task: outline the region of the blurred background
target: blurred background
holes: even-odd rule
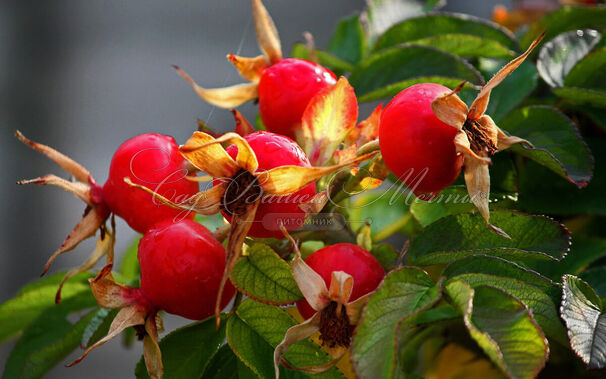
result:
[[[49,173],[68,176],[44,157],[18,142],[13,136],[14,129],[19,129],[28,137],[64,152],[87,168],[101,185],[105,182],[111,158],[117,147],[127,139],[144,132],[157,132],[174,136],[178,143],[183,143],[195,128],[197,117],[221,131],[233,130],[233,118],[230,112],[212,107],[202,101],[185,81],[176,75],[170,65],[178,64],[203,86],[218,87],[243,81],[224,56],[229,53],[255,57],[259,52],[253,27],[250,2],[245,0],[148,1],[27,1],[9,0],[0,3],[0,197],[2,220],[0,230],[0,303],[10,299],[22,285],[38,278],[45,262],[77,222],[84,209],[83,203],[60,189],[14,185],[17,180],[36,177]],[[311,31],[319,48],[326,46],[339,19],[364,8],[365,0],[265,0],[265,4],[276,22],[286,56],[294,43],[303,40],[302,32]],[[80,378],[131,377],[142,350],[138,343],[128,350],[120,346],[119,338],[92,353],[78,366],[68,369],[59,365],[48,374],[52,378]],[[496,1],[449,1],[444,10],[462,12],[489,18]],[[92,239],[54,261],[51,272],[79,265],[93,249]],[[135,236],[122,220],[118,219],[117,258]],[[2,370],[15,340],[0,346],[0,366]],[[170,330],[185,323],[183,319],[166,317],[166,329]],[[253,120],[257,110],[248,103],[240,109],[249,120]],[[361,108],[361,116],[367,116],[371,108]],[[76,358],[81,353],[75,352],[65,363]],[[508,7],[511,1],[497,1]]]

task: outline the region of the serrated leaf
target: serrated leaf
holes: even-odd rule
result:
[[[80,344],[82,334],[96,312],[91,312],[75,323],[68,321],[67,316],[72,312],[95,306],[96,302],[92,294],[88,293],[62,299],[61,304],[47,308],[28,326],[19,340],[15,345],[8,358],[3,376],[5,378],[36,378],[41,377],[49,370],[63,359]]]
[[[315,49],[315,53],[318,59],[320,64],[325,67],[330,69],[336,73],[349,72],[353,71],[354,65],[348,62],[343,60],[336,56],[328,52],[324,51],[320,49]],[[295,43],[291,52],[291,57],[309,60],[312,60],[312,58],[308,48],[305,44],[299,43]],[[262,129],[256,128],[260,131]]]
[[[419,269],[410,267],[405,267],[391,272],[377,290],[370,298],[364,311],[353,340],[351,358],[357,375],[361,378],[392,377],[402,368],[398,368],[396,347],[398,343],[396,339],[396,332],[400,324],[405,323],[407,318],[429,308],[441,298],[441,290],[425,272]]]
[[[509,59],[514,57],[515,53],[505,46],[496,41],[476,36],[466,34],[450,33],[421,38],[421,39],[410,41],[416,44],[433,47],[445,51],[454,55],[466,58],[475,57],[485,57]]]
[[[264,303],[271,304],[289,304],[294,302],[303,298],[303,297],[292,275],[289,264],[278,256],[269,246],[260,243],[256,243],[247,250],[247,255],[239,259],[231,274],[231,281],[238,290],[246,295]]]
[[[93,337],[107,320],[111,318],[113,320],[117,312],[109,309],[101,308],[94,312],[93,316],[90,321],[86,326],[83,332],[80,344],[81,347],[89,347],[92,343]],[[110,313],[113,313],[111,317],[110,318]]]
[[[565,86],[585,88],[601,90],[606,90],[606,46],[595,50],[587,55],[582,59],[573,67],[565,78],[564,81]]]
[[[557,260],[562,258],[568,250],[570,242],[570,234],[562,225],[547,217],[528,215],[513,211],[498,210],[491,213],[491,222],[504,230],[512,239],[508,239],[490,231],[483,218],[478,214],[463,214],[445,217],[433,223],[427,227],[411,241],[409,255],[414,265],[427,265],[441,263],[447,263],[466,256],[480,254],[495,256],[514,261]]]
[[[127,249],[124,253],[120,262],[119,272],[124,278],[126,280],[130,282],[139,278],[140,271],[138,257],[138,245],[140,240],[142,236],[138,235],[131,243]]]
[[[572,275],[565,275],[563,278],[563,294],[560,312],[566,324],[571,347],[576,353],[590,369],[606,368],[606,314],[603,310],[601,302],[594,290],[584,281]]]
[[[461,213],[466,213],[475,210],[475,206],[471,201],[467,189],[461,185],[444,189],[433,199],[429,201],[424,201],[419,199],[415,199],[410,206],[410,212],[420,224],[424,227],[444,217]],[[504,194],[490,193],[491,210],[497,207],[501,208],[510,206],[515,204],[514,198]]]
[[[576,63],[580,61],[601,40],[601,35],[595,30],[585,29],[587,30],[576,30],[560,34],[542,46],[539,52],[537,63],[537,68],[544,81],[552,87],[560,87],[564,85],[564,79]]]
[[[544,41],[548,41],[560,34],[567,31],[586,28],[603,28],[606,24],[606,7],[567,6],[559,9],[546,15],[538,21],[531,25],[527,32],[520,38],[520,45],[525,49],[540,35],[545,32]]]
[[[331,53],[343,60],[354,64],[362,59],[366,51],[366,37],[364,31],[360,22],[358,13],[351,16],[340,20],[336,28],[336,30],[330,42],[327,50]]]
[[[296,324],[295,320],[281,308],[263,304],[249,299],[242,302],[235,313],[228,319],[226,333],[228,343],[237,356],[257,375],[261,378],[269,378],[274,376],[273,357],[273,352],[276,346],[280,343],[288,329]],[[289,348],[283,357],[292,365],[298,367],[320,365],[329,361],[330,357],[320,347],[309,340],[305,340],[296,343]],[[342,378],[342,374],[334,368],[318,377],[331,378]],[[288,376],[291,371],[281,367],[281,374]]]
[[[465,325],[471,336],[494,363],[510,377],[521,378],[534,378],[544,366],[549,354],[548,343],[528,308],[517,299],[497,288],[483,285],[472,288],[467,284],[461,281],[452,281],[444,288],[455,305],[463,315]]]
[[[65,275],[65,271],[46,278],[41,279],[25,286],[20,290],[16,297],[8,300],[0,305],[0,342],[18,333],[39,316],[45,310],[55,304],[55,297],[59,284]],[[71,278],[65,284],[62,291],[62,299],[65,301],[73,297],[88,293],[90,293],[90,287],[88,283],[88,279],[92,275],[89,273],[82,273]]]
[[[194,323],[178,329],[166,335],[159,343],[162,354],[162,360],[164,367],[164,378],[168,379],[187,378],[199,377],[205,370],[211,360],[219,350],[224,343],[225,337],[225,321],[221,324],[218,330],[216,328],[215,318],[209,318],[203,321]],[[135,372],[137,378],[149,378],[143,357],[141,357],[136,367]]]
[[[510,150],[529,158],[546,167],[580,187],[586,186],[593,174],[593,156],[582,139],[574,123],[556,109],[546,106],[531,106],[516,110],[499,123],[500,127],[512,135],[525,139],[534,144],[532,148],[522,144],[513,145]]]
[[[427,78],[442,80],[450,79],[456,81],[457,85],[464,81],[477,85],[482,83],[482,78],[478,71],[466,61],[456,56],[431,47],[411,44],[405,44],[378,51],[359,63],[351,74],[350,81],[361,101],[368,101],[369,97],[377,99],[377,95],[372,93],[379,90],[383,95],[387,94],[385,88],[389,86],[389,94],[393,95],[410,85],[412,80],[420,80],[427,81]]]
[[[606,108],[606,91],[603,91],[591,89],[574,87],[560,87],[552,89],[552,90],[557,96],[565,99],[574,104],[578,105],[582,105],[586,104],[592,106],[603,108]]]
[[[473,288],[480,286],[491,286],[500,289],[519,300],[531,310],[535,319],[546,335],[564,346],[568,344],[566,335],[566,331],[561,322],[557,312],[555,302],[544,292],[534,286],[513,278],[505,277],[501,275],[493,275],[471,272],[451,277],[453,281],[459,280],[468,284]]]
[[[469,15],[450,13],[431,13],[418,17],[410,18],[399,23],[391,27],[379,38],[372,50],[377,50],[386,48],[407,42],[413,42],[423,38],[448,34],[463,34],[470,35],[494,41],[509,49],[518,49],[515,39],[511,32],[495,23],[476,17]],[[426,26],[431,25],[431,28]]]

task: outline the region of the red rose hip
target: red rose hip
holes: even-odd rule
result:
[[[144,233],[157,222],[167,219],[176,219],[180,217],[193,218],[194,213],[186,214],[182,211],[171,208],[154,199],[151,195],[130,186],[124,182],[124,177],[128,177],[135,183],[143,185],[153,189],[158,193],[177,202],[193,195],[198,192],[198,184],[186,179],[186,160],[179,154],[178,146],[172,137],[153,133],[148,133],[131,138],[122,144],[117,150],[112,159],[108,179],[103,188],[105,200],[112,212],[124,219],[130,227],[140,233]]]
[[[304,111],[311,98],[321,90],[336,83],[336,75],[329,70],[317,64],[305,60],[291,58],[282,60],[264,69],[258,86],[260,116],[267,130],[276,133],[295,138],[295,131],[301,124],[301,119]]]
[[[192,220],[187,219],[179,222],[163,221],[149,229],[139,243],[138,255],[141,271],[141,280],[140,287],[143,294],[156,308],[194,320],[202,320],[213,314],[219,286],[225,266],[225,249],[204,226]],[[225,307],[234,295],[235,289],[228,280],[223,293],[221,308]]]
[[[436,195],[444,188],[453,183],[459,174],[463,163],[463,156],[456,153],[454,141],[457,129],[439,120],[435,115],[430,105],[435,98],[445,93],[452,92],[447,88],[438,84],[428,83],[420,83],[412,86],[402,91],[387,105],[382,114],[379,133],[380,149],[385,163],[391,172],[402,181],[418,196],[425,194]]]
[[[353,301],[375,290],[383,279],[385,275],[385,271],[373,255],[361,247],[357,245],[346,243],[338,243],[338,244],[327,246],[313,253],[305,259],[305,263],[312,269],[320,275],[328,288],[330,285],[332,271],[343,271],[353,277],[353,290],[349,301]],[[317,312],[310,306],[306,300],[301,300],[296,303],[299,312],[306,320]]]

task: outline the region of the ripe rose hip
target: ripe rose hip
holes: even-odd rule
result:
[[[452,91],[447,88],[438,84],[428,83],[420,83],[412,86],[402,91],[387,105],[382,114],[379,133],[380,148],[385,164],[393,174],[401,180],[418,196],[429,194],[434,197],[444,188],[453,183],[459,174],[463,163],[463,156],[457,153],[454,141],[457,129],[439,120],[434,113],[431,106],[433,100],[442,95]]]
[[[336,83],[336,75],[329,70],[317,64],[301,59],[284,59],[270,66],[263,71],[258,87],[260,116],[267,130],[276,133],[284,135],[294,139],[296,130],[301,124],[301,119],[304,111],[311,98],[321,90]]]
[[[338,244],[327,246],[313,253],[305,259],[305,263],[312,269],[320,275],[328,287],[330,286],[331,274],[335,271],[343,271],[352,276],[354,281],[352,294],[349,301],[354,301],[364,295],[375,290],[385,276],[385,271],[373,255],[361,247],[357,245],[346,243],[338,243]],[[316,313],[306,300],[300,300],[296,304],[301,315],[307,320]]]
[[[299,208],[299,204],[311,200],[316,191],[315,182],[292,194],[285,196],[279,196],[263,199],[257,210],[253,224],[248,234],[253,237],[266,238],[275,237],[281,239],[283,235],[279,228],[279,222],[283,223],[287,230],[294,230],[303,224],[306,215],[304,211]],[[254,152],[258,161],[259,167],[257,171],[267,170],[277,167],[288,165],[303,167],[311,167],[309,160],[301,148],[293,141],[287,137],[269,132],[261,131],[243,136]],[[227,188],[240,186],[239,179],[246,175],[246,171],[231,180]],[[235,159],[237,155],[238,149],[234,144],[225,149],[229,155]],[[231,215],[223,209],[222,214],[231,222]]]
[[[124,182],[124,178],[128,177],[135,183],[153,188],[156,192],[176,201],[189,197],[198,191],[198,184],[186,179],[186,161],[179,153],[178,146],[172,137],[153,133],[147,133],[132,138],[123,143],[117,150],[112,159],[108,179],[103,188],[105,200],[112,212],[124,219],[130,227],[140,233],[144,233],[156,223],[162,220],[182,217],[193,218],[194,213],[187,214],[180,210],[175,210],[155,200],[151,195],[133,188]]]
[[[143,294],[156,308],[194,320],[202,320],[213,314],[219,286],[225,266],[225,250],[206,227],[192,220],[187,219],[179,222],[168,220],[159,223],[148,230],[139,243],[138,255],[141,271],[140,287]],[[223,293],[221,308],[225,307],[236,292],[228,280]]]

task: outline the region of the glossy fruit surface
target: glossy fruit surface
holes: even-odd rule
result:
[[[279,228],[280,221],[290,231],[302,226],[305,219],[305,214],[298,205],[312,199],[316,192],[315,183],[311,183],[302,189],[290,195],[270,197],[263,199],[257,210],[254,222],[248,235],[260,238],[284,238]],[[302,149],[292,140],[284,136],[269,132],[260,131],[249,134],[244,137],[256,155],[259,165],[258,170],[267,170],[277,167],[288,165],[311,167],[309,160]],[[232,158],[236,157],[238,149],[232,145],[225,150]],[[227,213],[222,212],[229,222],[231,218]]]
[[[170,220],[163,221],[153,227],[144,235],[139,244],[138,255],[141,271],[141,290],[144,295],[156,308],[194,320],[202,320],[213,314],[219,286],[225,267],[225,249],[203,225],[189,219],[177,222]],[[225,287],[221,304],[224,308],[234,295],[235,289],[228,280]]]
[[[259,95],[259,108],[261,118],[267,130],[276,133],[295,138],[295,130],[300,126],[303,113],[311,98],[322,89],[336,83],[336,75],[329,70],[317,64],[305,60],[292,58],[282,60],[264,70],[260,80],[258,89]]]
[[[111,211],[125,220],[131,228],[140,233],[144,233],[152,226],[158,222],[167,219],[193,218],[193,213],[187,214],[164,205],[153,199],[151,195],[130,186],[124,182],[124,177],[128,177],[135,183],[143,185],[172,200],[178,202],[197,193],[199,184],[185,179],[186,169],[186,160],[178,153],[178,145],[172,137],[153,133],[148,133],[131,138],[122,144],[117,150],[112,159],[108,179],[103,188],[105,199]]]
[[[381,152],[386,165],[392,173],[406,184],[417,196],[428,193],[434,195],[453,182],[460,173],[464,157],[456,154],[454,139],[457,132],[455,128],[439,120],[431,108],[431,104],[434,98],[451,91],[443,86],[431,83],[421,83],[407,88],[394,97],[384,110],[381,118],[379,137]]]
[[[331,276],[333,271],[343,271],[353,277],[354,283],[352,294],[350,298],[350,302],[376,289],[385,276],[385,271],[373,255],[361,247],[357,245],[346,243],[338,243],[338,244],[327,246],[313,253],[305,259],[305,262],[316,272],[321,276],[326,284],[327,288],[330,286]],[[301,300],[296,303],[298,309],[302,316],[306,319],[310,318],[315,312],[305,300]]]

